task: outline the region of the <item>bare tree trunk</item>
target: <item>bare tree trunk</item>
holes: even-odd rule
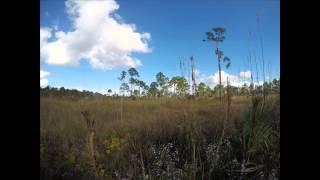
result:
[[[141,89],[139,85],[139,97],[141,97],[140,95],[140,91]]]
[[[90,164],[93,166],[91,167],[95,167],[95,155],[94,140],[95,132],[93,130],[89,130],[89,132],[87,132],[86,141],[87,150],[90,160]]]
[[[134,85],[131,84],[130,92],[130,96],[132,96],[132,86]]]
[[[95,121],[90,115],[88,111],[82,111],[81,113],[85,119],[86,120],[87,130],[86,140],[85,143],[86,143],[85,146],[89,162],[90,167],[91,167],[94,174],[97,175],[96,166],[95,148],[95,144],[94,140],[95,136],[95,132],[94,127]]]
[[[216,164],[219,160],[219,156],[218,156],[220,152],[220,148],[225,135],[226,122],[228,122],[230,117],[231,97],[229,85],[229,80],[227,77],[227,97],[226,102],[227,100],[226,105],[224,102],[223,107],[225,111],[225,117],[223,119],[222,132],[217,146],[216,155],[216,159],[214,163],[215,166]]]
[[[227,124],[230,118],[231,103],[231,99],[232,93],[231,95],[230,85],[229,78],[227,78],[227,111],[226,120]]]
[[[220,85],[219,90],[219,94],[220,102],[222,102],[222,87],[221,83],[222,85],[221,80],[221,69],[220,58],[218,59],[219,73],[219,87]]]
[[[121,110],[120,123],[122,123],[123,115],[123,96],[122,94],[121,101]]]

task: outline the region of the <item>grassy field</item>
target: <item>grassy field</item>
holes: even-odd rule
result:
[[[233,96],[227,113],[227,102],[220,103],[219,99],[206,97],[189,98],[167,97],[158,98],[150,97],[137,98],[123,97],[113,97],[72,99],[67,97],[41,97],[40,104],[40,131],[41,135],[40,144],[40,177],[47,180],[52,179],[190,179],[266,179],[279,177],[280,147],[279,148],[280,134],[279,126],[280,120],[280,106],[279,95],[268,95],[263,106],[261,102],[257,107],[256,117],[252,120],[253,110],[252,96]],[[93,132],[91,145],[93,154],[88,155],[88,126],[85,117],[95,123],[91,127]],[[224,128],[226,133],[221,135]],[[83,112],[88,113],[84,117]]]

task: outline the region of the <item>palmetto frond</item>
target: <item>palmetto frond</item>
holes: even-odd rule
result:
[[[226,68],[229,68],[231,64],[231,61],[229,57],[224,57],[223,62],[226,63]]]

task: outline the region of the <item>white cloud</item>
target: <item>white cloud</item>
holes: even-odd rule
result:
[[[224,85],[228,84],[227,83],[227,79],[229,79],[230,84],[233,85],[237,84],[239,80],[239,77],[235,75],[229,74],[223,71],[221,71],[221,83]],[[219,73],[218,71],[213,75],[208,76],[207,80],[207,84],[211,85],[213,87],[217,85],[218,83],[219,85]]]
[[[149,33],[142,33],[136,32],[136,28],[134,24],[126,24],[119,20],[121,17],[117,14],[113,13],[120,7],[114,0],[95,0],[89,1],[67,0],[65,4],[67,13],[72,22],[73,30],[68,32],[61,31],[57,31],[57,28],[51,29],[40,28],[41,59],[49,64],[62,65],[78,65],[81,58],[82,59],[87,59],[93,68],[105,70],[120,66],[136,67],[142,65],[141,61],[139,59],[132,57],[132,53],[135,52],[147,53],[152,51],[148,43],[151,38]],[[54,40],[49,42],[50,35],[54,36]]]
[[[240,78],[245,79],[250,79],[251,77],[251,71],[247,70],[249,71],[240,72]]]
[[[42,70],[40,70],[40,87],[44,87],[48,86],[49,81],[48,80],[46,77],[50,75],[50,73],[46,71]]]
[[[44,78],[49,75],[50,75],[50,72],[44,71],[45,70],[40,70],[40,78]]]
[[[40,79],[40,87],[47,87],[48,85],[48,79]]]
[[[51,30],[50,28],[42,27],[44,28],[40,28],[40,45],[46,45],[44,44],[48,42],[47,41],[50,37],[51,39]]]
[[[43,59],[45,54],[44,55],[44,51],[43,48],[46,47],[48,41],[51,37],[52,36],[51,31],[51,29],[49,28],[40,28],[40,58]]]
[[[198,77],[200,74],[200,70],[196,69],[194,71],[196,77]]]
[[[250,84],[251,75],[251,71],[247,70],[248,71],[242,71],[238,74],[240,75],[234,74],[229,74],[222,70],[221,73],[221,82],[223,85],[227,85],[227,79],[229,79],[230,85],[235,86],[241,86],[246,83],[249,84]],[[199,72],[197,77],[198,81],[199,84],[199,82],[203,82],[205,83],[212,88],[219,84],[219,74],[218,70],[215,74],[211,75],[206,75]],[[257,82],[259,83],[254,83],[260,85],[264,83],[262,82]]]

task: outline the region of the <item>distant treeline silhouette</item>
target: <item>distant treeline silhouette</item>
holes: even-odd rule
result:
[[[188,95],[187,90],[189,86],[187,82],[181,78],[177,77],[173,77],[168,81],[168,85],[165,89],[160,87],[157,82],[152,82],[148,89],[143,93],[140,94],[140,96],[172,96],[177,95],[181,96]],[[59,88],[47,86],[48,87],[40,87],[40,95],[47,96],[61,96],[82,97],[100,97],[109,95],[110,97],[111,93],[109,89],[108,94],[103,94],[86,90],[80,91],[76,89],[68,89],[63,87]],[[243,85],[238,87],[234,86],[230,86],[231,89],[234,95],[248,95],[252,91],[262,91],[263,87],[262,85],[256,85],[244,83]],[[217,95],[219,89],[219,85],[217,85],[213,88],[211,88],[207,85],[201,81],[197,88],[197,96],[204,96],[209,97]],[[264,82],[265,88],[266,93],[280,93],[280,79],[274,79],[270,82]],[[139,91],[134,90],[131,96],[139,96]],[[180,84],[179,83],[179,79],[182,79],[183,85],[182,87],[176,86]],[[119,94],[113,92],[112,96],[120,96],[124,94]],[[173,91],[168,90],[169,87],[173,87]],[[222,85],[222,89],[225,89],[224,85]],[[125,89],[120,89],[122,93]],[[127,91],[130,92],[129,88]]]

